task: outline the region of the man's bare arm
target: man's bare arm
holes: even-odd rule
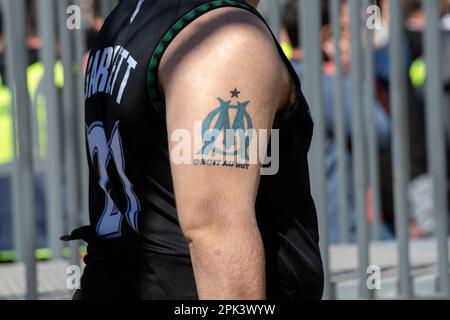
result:
[[[242,168],[231,162],[216,162],[208,161],[219,154],[237,148],[236,158],[247,159],[245,141],[243,150],[229,140],[222,142],[223,137],[208,140],[205,135],[209,128],[215,128],[222,132],[225,128],[260,129],[271,129],[277,109],[284,103],[283,98],[288,95],[279,56],[270,34],[259,18],[244,10],[227,8],[214,11],[200,18],[178,35],[165,54],[160,67],[160,82],[166,100],[169,141],[178,129],[184,129],[193,138],[198,134],[202,139],[200,147],[192,143],[191,158],[200,156],[204,161],[183,165],[172,162],[172,171],[180,223],[189,245],[200,299],[265,299],[265,275],[264,250],[255,215],[255,206],[260,174],[260,164],[251,164]],[[176,141],[170,141],[171,152],[175,151]],[[259,143],[255,139],[246,140],[248,144]]]

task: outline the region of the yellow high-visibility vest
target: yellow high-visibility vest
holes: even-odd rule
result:
[[[283,41],[280,44],[281,47],[284,53],[289,60],[293,60],[292,59],[294,55],[294,49],[290,43]]]
[[[14,156],[13,149],[13,124],[11,112],[11,94],[9,89],[5,86],[1,77],[0,78],[0,165],[4,165],[11,162]]]
[[[45,160],[47,153],[47,128],[46,105],[45,96],[43,92],[38,91],[45,74],[45,68],[42,62],[37,62],[27,67],[27,85],[32,105],[36,113],[38,134],[39,154],[40,159]],[[11,111],[11,94],[9,89],[0,80],[0,165],[4,165],[10,163],[14,160],[14,152],[13,123]],[[55,65],[55,85],[59,88],[64,87],[64,73],[62,64],[59,60]]]

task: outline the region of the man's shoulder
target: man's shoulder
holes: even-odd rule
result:
[[[185,85],[195,82],[223,83],[231,79],[236,83],[243,83],[260,88],[268,87],[267,83],[277,84],[269,87],[273,89],[259,94],[271,95],[274,100],[288,100],[291,87],[291,78],[283,60],[275,39],[268,27],[261,17],[254,12],[238,8],[225,7],[211,11],[195,20],[178,34],[169,45],[162,58],[159,68],[159,85],[163,92],[172,91],[175,84],[184,83]]]
[[[254,13],[240,8],[224,7],[212,11],[198,18],[179,33],[173,40],[167,49],[161,62],[161,70],[164,75],[165,70],[180,66],[205,65],[204,62],[212,63],[216,66],[229,64],[237,60],[251,64],[259,63],[262,68],[269,72],[271,68],[275,70],[279,68],[281,60],[273,35],[262,19]]]

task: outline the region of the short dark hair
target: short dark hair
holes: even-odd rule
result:
[[[327,0],[322,0],[321,3],[321,28],[330,24],[330,13],[329,4]],[[341,7],[343,3],[344,2],[342,2]]]
[[[407,0],[405,4],[405,16],[407,17],[412,14],[416,12],[421,11],[423,8],[423,1],[421,0]]]
[[[34,36],[38,34],[37,20],[36,9],[36,4],[35,0],[27,0],[26,3],[26,17],[27,21],[26,22],[27,28],[27,32],[29,36]]]
[[[292,46],[296,48],[300,46],[300,35],[299,33],[301,29],[298,4],[299,4],[299,0],[288,0],[285,5],[283,10],[282,21],[283,26],[286,28],[289,38],[291,42]],[[321,27],[323,27],[330,24],[330,16],[328,2],[327,0],[321,0]],[[345,3],[345,1],[342,2]]]
[[[101,7],[100,0],[94,0],[93,3],[93,8],[92,6],[93,12],[94,17],[98,17],[101,16]],[[113,0],[108,0],[111,1]]]

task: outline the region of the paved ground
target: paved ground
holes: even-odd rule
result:
[[[68,267],[69,263],[65,261],[54,261],[50,262],[42,262],[38,264],[38,288],[41,299],[70,299],[72,292],[66,288],[66,278],[67,280],[66,268]],[[24,299],[25,293],[25,267],[21,264],[4,264],[0,266],[0,299]]]
[[[438,280],[437,273],[437,244],[435,240],[411,241],[409,254],[410,260],[412,282],[416,298],[450,298],[450,297],[440,297],[437,293],[437,284]],[[342,245],[330,247],[330,266],[332,274],[332,282],[334,283],[336,299],[356,299],[358,282],[357,271],[358,248],[354,245]],[[372,243],[370,253],[370,263],[381,268],[382,289],[374,291],[374,297],[381,299],[388,299],[399,298],[398,285],[398,250],[395,242]]]
[[[432,298],[436,297],[437,280],[436,271],[437,250],[435,241],[431,240],[415,241],[411,242],[410,254],[413,283],[417,297]],[[336,299],[357,299],[357,247],[353,245],[340,245],[330,247],[330,264],[335,291]],[[398,274],[397,265],[397,248],[395,243],[373,243],[371,247],[371,264],[379,266],[382,271],[382,289],[375,292],[375,297],[385,299],[398,298],[397,283]],[[66,282],[68,276],[66,273],[69,263],[64,260],[38,263],[38,283],[40,299],[70,299],[72,291],[67,289]],[[20,264],[5,264],[0,266],[0,299],[24,299],[25,291],[24,266]]]

